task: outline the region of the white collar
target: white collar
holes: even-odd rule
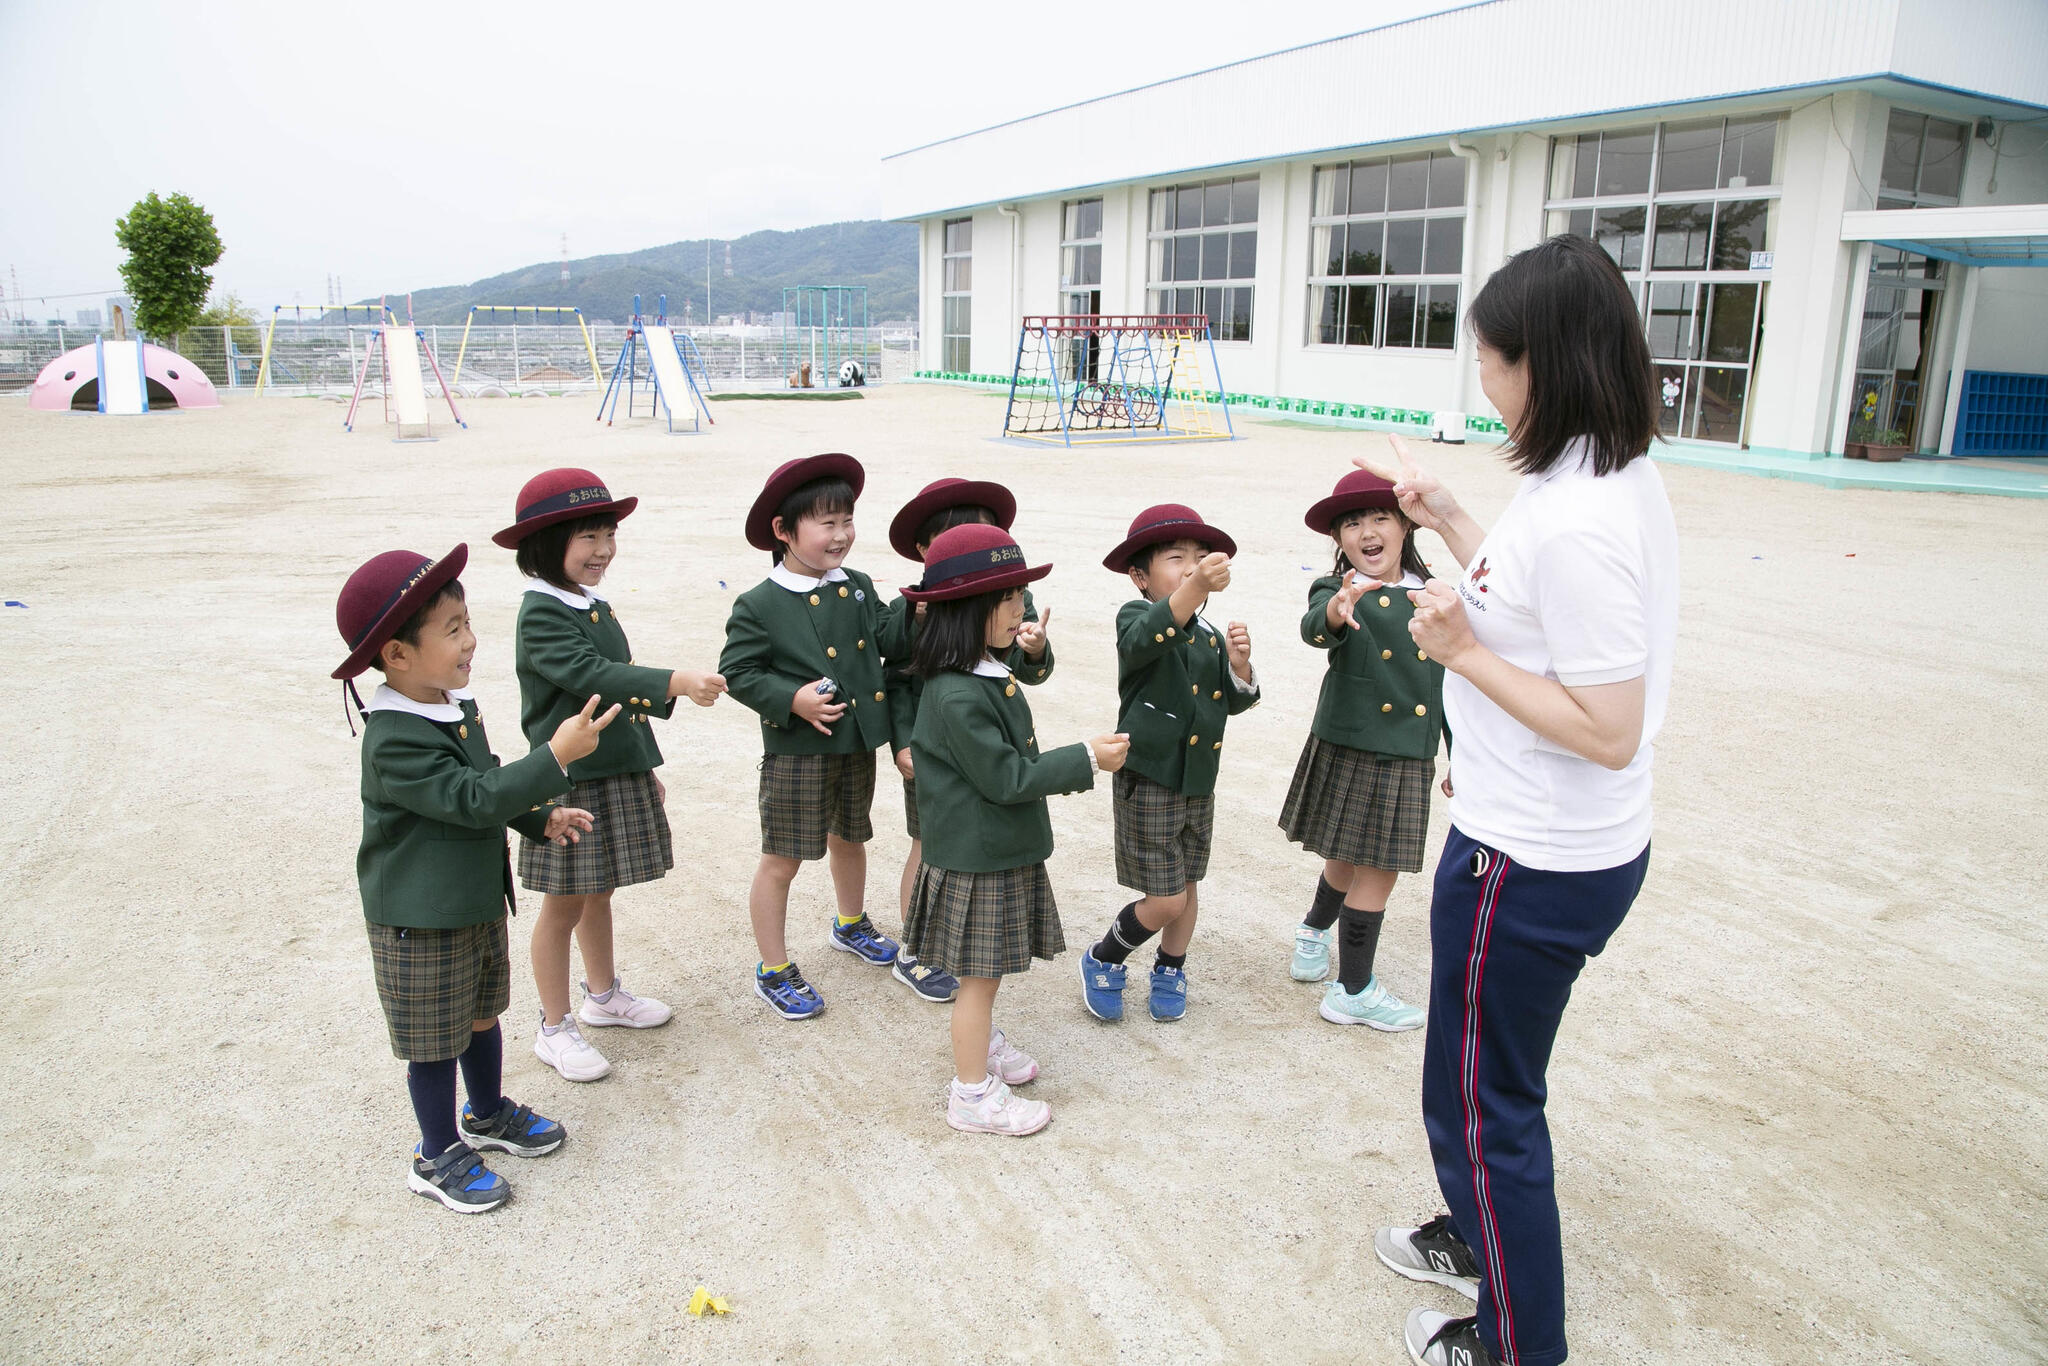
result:
[[[1412,572],[1405,572],[1400,580],[1391,586],[1404,589],[1421,589],[1426,586],[1423,580]],[[1348,582],[1351,577],[1360,575],[1360,571],[1351,568],[1340,582]]]
[[[469,690],[450,690],[447,695],[456,701],[446,704],[423,703],[406,696],[386,684],[379,684],[364,707],[365,712],[386,711],[405,712],[423,717],[431,721],[449,723],[461,721],[464,714],[459,702],[473,699],[473,692]]]
[[[1000,662],[985,655],[974,666],[970,673],[976,676],[998,679],[1009,679],[1012,675],[1011,670]]]
[[[829,583],[845,581],[849,576],[843,567],[833,568],[821,577],[814,578],[796,573],[784,562],[775,564],[768,576],[771,581],[791,592],[805,593]]]
[[[605,601],[604,596],[593,589],[581,589],[579,593],[573,593],[538,577],[533,577],[526,580],[525,591],[540,593],[554,597],[576,609],[587,610],[597,601]]]

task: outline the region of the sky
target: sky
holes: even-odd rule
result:
[[[1283,0],[1173,0],[1168,4],[846,5],[789,0],[708,6],[689,0],[592,4],[355,0],[342,4],[0,0],[0,284],[12,309],[17,278],[31,316],[66,318],[119,290],[113,222],[147,192],[183,192],[210,210],[226,248],[214,284],[256,308],[324,301],[330,275],[349,299],[463,282],[559,256],[564,232],[572,258],[885,214],[878,160],[891,152],[1086,98],[1451,7],[1452,0],[1359,0],[1339,5]]]

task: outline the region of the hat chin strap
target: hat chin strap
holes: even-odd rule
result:
[[[367,725],[367,710],[354,684],[353,679],[344,679],[342,683],[345,718],[348,722],[352,739],[357,735],[353,717],[350,713],[350,704],[352,700],[354,712],[361,715]]]

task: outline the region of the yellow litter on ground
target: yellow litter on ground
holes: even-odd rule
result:
[[[713,1296],[705,1286],[697,1285],[687,1307],[691,1315],[700,1317],[708,1311],[716,1315],[724,1315],[731,1312],[730,1306],[726,1298],[721,1296]]]

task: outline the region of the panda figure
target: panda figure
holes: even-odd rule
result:
[[[845,388],[865,386],[865,368],[858,359],[846,359],[838,369],[838,381],[841,387]]]

